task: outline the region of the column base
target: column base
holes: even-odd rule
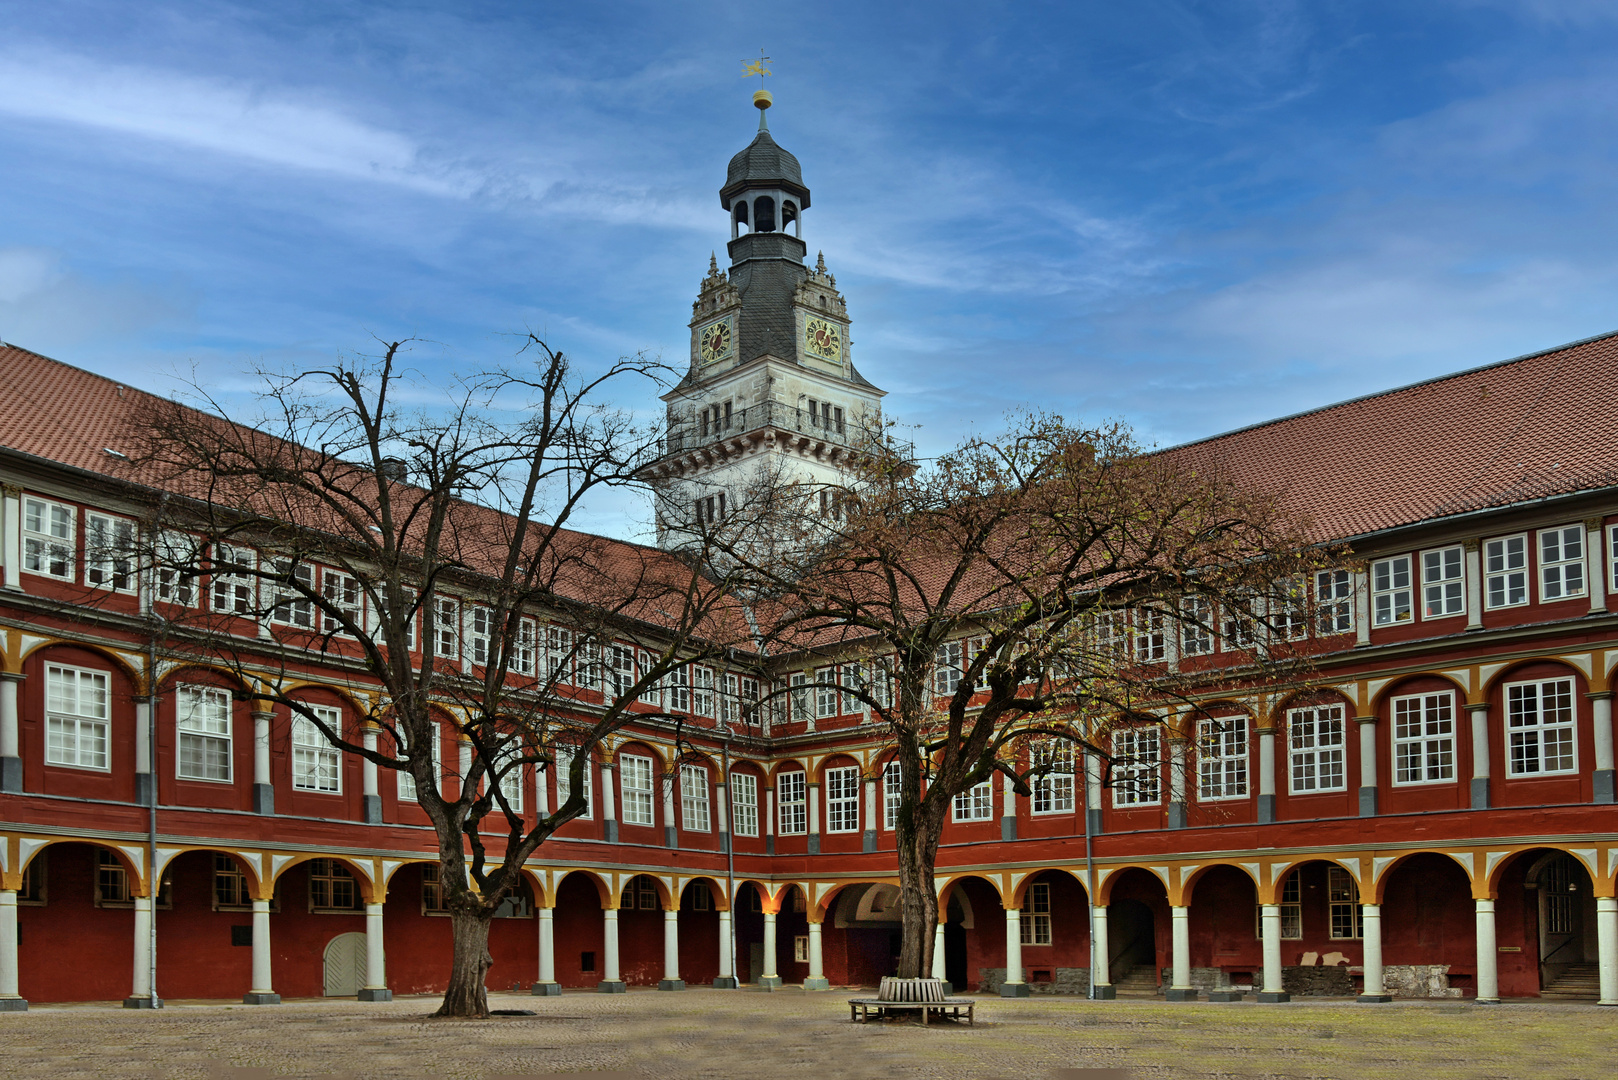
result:
[[[23,793],[23,771],[21,757],[0,757],[0,792],[7,793]]]
[[[1470,809],[1490,809],[1490,782],[1488,777],[1473,777],[1470,782]]]
[[[1199,991],[1194,988],[1182,988],[1172,987],[1165,990],[1165,1000],[1171,1002],[1193,1002],[1199,1000]]]
[[[362,800],[362,821],[366,824],[382,824],[382,807],[380,795],[363,795]]]
[[[272,1005],[281,1003],[281,997],[278,993],[270,992],[249,992],[242,997],[243,1004],[254,1005]]]
[[[802,985],[804,990],[826,990],[830,988],[829,980],[824,977],[812,977],[805,979]]]
[[[783,979],[778,975],[767,975],[759,978],[756,985],[760,988],[773,990],[779,988],[783,985]]]
[[[1615,777],[1614,770],[1608,769],[1594,770],[1592,779],[1593,783],[1593,802],[1599,804],[1613,804],[1615,800]]]
[[[1276,796],[1272,794],[1262,794],[1257,797],[1256,810],[1258,824],[1268,824],[1276,821]]]
[[[25,1012],[28,1008],[28,1001],[20,997],[13,997],[11,998],[0,998],[0,1012]]]
[[[660,981],[657,987],[658,991],[681,991],[686,988],[686,984],[683,980],[677,979],[665,979]]]
[[[1112,984],[1097,984],[1092,989],[1090,996],[1091,1000],[1116,1000],[1116,987]]]
[[[776,846],[774,836],[770,835],[765,838],[766,855],[774,855]]]
[[[716,977],[711,984],[712,988],[737,990],[739,984],[737,979],[733,977]]]
[[[819,855],[821,851],[821,838],[819,833],[809,833],[807,839],[807,853],[811,855]]]
[[[356,999],[362,1002],[389,1002],[393,1000],[391,990],[385,987],[377,988],[362,988],[357,992]]]
[[[1376,816],[1378,812],[1378,789],[1374,787],[1360,787],[1358,794],[1358,806],[1359,816],[1364,817]]]
[[[729,832],[722,832],[719,837],[720,843],[720,854],[726,854],[731,851],[731,840]]]
[[[1000,819],[1001,825],[1001,837],[1002,841],[1014,841],[1018,839],[1017,824],[1017,818],[1008,816],[1004,816]]]
[[[150,806],[152,802],[152,774],[136,772],[135,777],[135,802],[142,806]]]
[[[1356,1001],[1362,1003],[1391,1003],[1393,999],[1391,995],[1387,994],[1361,994],[1356,997]]]
[[[664,831],[664,846],[669,849],[675,849],[678,847],[676,826],[665,826]]]
[[[1085,811],[1088,821],[1088,831],[1093,836],[1102,835],[1104,831],[1103,826],[1103,811],[1099,808],[1090,808]]]
[[[1167,808],[1167,828],[1172,829],[1180,829],[1185,828],[1187,823],[1186,806],[1183,802],[1170,802]]]
[[[619,838],[619,827],[616,819],[610,819],[603,822],[603,838],[606,842],[613,843],[617,843]]]
[[[1225,1003],[1243,1001],[1246,995],[1246,991],[1231,989],[1210,990],[1206,998],[1210,1002]]]
[[[1256,1000],[1261,1003],[1285,1003],[1290,1002],[1292,996],[1288,993],[1283,991],[1276,992],[1266,991],[1261,991],[1256,994]]]
[[[862,853],[873,853],[877,851],[877,833],[873,830],[866,830],[863,835],[862,849]]]
[[[275,814],[274,803],[274,791],[273,786],[266,784],[254,783],[252,794],[252,805],[254,813],[262,815],[271,815]]]
[[[1478,998],[1474,1000],[1474,1004],[1478,1005],[1495,1006],[1502,1004],[1499,998]]]
[[[1002,998],[1019,998],[1030,997],[1031,991],[1027,984],[1023,982],[1005,983],[1001,985],[999,993]]]
[[[535,982],[531,988],[531,996],[561,996],[562,990],[559,983],[552,981],[550,982]]]
[[[123,1000],[123,1007],[127,1009],[146,1009],[161,1008],[163,1004],[160,998],[154,1002],[150,996],[131,996]]]
[[[605,993],[614,994],[627,992],[627,987],[624,981],[618,980],[610,981],[602,980],[596,988],[598,993]]]

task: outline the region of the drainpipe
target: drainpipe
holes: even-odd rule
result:
[[[735,905],[736,895],[734,876],[734,834],[732,830],[730,843],[727,844],[727,894],[731,908],[730,929],[731,985],[734,989],[740,983],[735,977],[737,965],[737,922]],[[728,745],[732,734],[727,725],[721,741],[722,749],[722,766],[726,780],[725,791],[727,819],[734,830],[734,807],[729,771]]]
[[[1092,849],[1091,815],[1089,806],[1091,755],[1086,749],[1080,756],[1083,799],[1082,807],[1085,826],[1085,848],[1089,942],[1092,953],[1089,977],[1087,981],[1087,999],[1097,1000],[1094,976],[1097,969],[1094,954],[1096,945],[1095,926],[1095,891],[1096,883]]]
[[[161,617],[153,610],[148,612],[154,623],[148,639],[147,671],[148,683],[148,736],[150,780],[148,787],[148,826],[147,863],[151,901],[151,913],[148,920],[149,982],[150,1007],[154,1009],[161,1007],[156,986],[157,973],[157,903],[162,879],[157,870],[157,795],[159,775],[157,767],[157,711],[159,699],[156,665],[157,659],[157,639]]]

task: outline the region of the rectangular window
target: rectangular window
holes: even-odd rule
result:
[[[108,673],[51,664],[46,666],[46,763],[106,771],[108,767],[110,710]]]
[[[458,659],[460,655],[459,645],[460,629],[459,623],[460,605],[458,600],[450,597],[438,596],[433,600],[433,619],[434,623],[432,643],[436,657],[448,660]]]
[[[663,703],[663,680],[656,680],[647,685],[637,699],[640,703],[650,705],[661,710]],[[640,652],[640,665],[637,677],[651,670],[657,662],[656,658],[649,652]]]
[[[866,703],[859,695],[849,691],[869,692],[869,679],[864,665],[856,663],[842,665],[839,670],[839,680],[843,689],[839,710],[841,715],[858,715],[865,711]]]
[[[619,771],[622,802],[622,820],[626,825],[655,826],[653,759],[646,757],[625,754],[620,757]]]
[[[709,911],[713,909],[712,894],[707,884],[702,882],[696,882],[691,887],[692,911]]]
[[[736,673],[726,672],[720,678],[718,692],[719,718],[722,724],[729,725],[736,723],[741,716],[740,681]]]
[[[1199,723],[1198,761],[1199,767],[1198,800],[1207,801],[1246,797],[1248,793],[1247,771],[1248,749],[1247,719],[1243,716],[1227,716],[1216,718],[1204,718]]]
[[[1303,935],[1301,892],[1301,874],[1294,870],[1283,884],[1280,907],[1281,938],[1291,940],[1301,939]]]
[[[751,774],[734,772],[730,775],[728,788],[731,801],[732,829],[737,836],[758,837],[758,807],[757,778]]]
[[[962,642],[956,641],[943,644],[937,649],[933,677],[933,690],[935,694],[942,696],[952,695],[956,690],[962,677]]]
[[[687,831],[710,832],[709,785],[708,772],[703,766],[692,764],[685,764],[680,767],[682,827]]]
[[[137,555],[134,523],[128,520],[88,511],[86,518],[85,584],[125,592],[135,592],[137,581],[135,573]]]
[[[1541,530],[1538,534],[1539,552],[1540,602],[1550,602],[1586,595],[1584,545],[1586,532],[1581,524]]]
[[[355,628],[364,627],[362,596],[360,585],[357,579],[350,575],[334,570],[324,570],[322,577],[322,597],[329,606],[337,610],[323,613],[322,629],[325,634],[343,632],[344,619]]]
[[[859,769],[855,767],[840,767],[826,770],[827,832],[832,833],[850,833],[859,831],[859,800],[861,783]]]
[[[528,756],[528,751],[521,738],[513,735],[496,756],[496,768],[499,773],[499,789],[511,811],[518,814],[523,811],[525,786],[524,782],[525,768],[522,759]]]
[[[1197,656],[1214,652],[1213,608],[1210,600],[1201,596],[1190,596],[1181,603],[1180,630],[1180,652],[1182,656]]]
[[[1267,601],[1270,613],[1270,625],[1279,640],[1298,640],[1307,636],[1309,631],[1309,602],[1306,587],[1299,578],[1288,578],[1278,581]]]
[[[1071,813],[1074,809],[1074,758],[1072,745],[1064,741],[1050,741],[1032,744],[1030,752],[1031,764],[1037,768],[1048,768],[1052,770],[1037,778],[1032,785],[1032,813],[1037,814]]]
[[[271,621],[290,625],[305,629],[313,629],[315,625],[313,601],[308,596],[314,589],[314,567],[309,563],[289,558],[274,558],[272,565],[276,578],[267,588],[273,598],[270,616]]]
[[[482,606],[474,606],[469,612],[467,632],[467,657],[473,666],[489,667],[491,657],[490,641],[494,631],[494,616],[492,610]]]
[[[793,938],[793,948],[794,962],[800,964],[807,964],[809,960],[809,940],[807,936],[798,935]]]
[[[739,681],[739,700],[742,722],[749,724],[759,722],[760,689],[761,685],[758,678],[742,676]]]
[[[194,573],[200,562],[199,543],[195,538],[179,533],[164,532],[158,539],[153,554],[153,581],[155,597],[159,601],[191,608],[196,602],[196,580]]]
[[[347,867],[337,860],[320,858],[310,861],[309,880],[310,908],[314,911],[351,911],[358,907],[358,885]]]
[[[838,713],[839,690],[836,681],[836,668],[827,667],[815,670],[815,714],[818,719],[826,719],[836,717]]]
[[[213,904],[214,909],[250,908],[252,900],[245,874],[237,862],[229,855],[217,853],[214,855]]]
[[[1486,606],[1491,609],[1526,604],[1528,597],[1527,560],[1527,540],[1525,534],[1488,540],[1484,545],[1484,565]]]
[[[397,771],[397,796],[400,800],[411,801],[418,801],[417,787],[414,777],[409,771],[402,769]],[[435,721],[431,724],[430,757],[432,763],[431,776],[440,777],[441,749],[441,729]]]
[[[571,684],[572,633],[569,629],[557,626],[546,626],[546,679],[555,683],[567,685]]]
[[[421,870],[421,882],[422,886],[421,905],[423,913],[442,913],[448,910],[443,891],[440,866],[436,864],[423,864]]]
[[[1422,575],[1423,619],[1434,619],[1464,614],[1466,609],[1463,577],[1464,555],[1462,547],[1458,545],[1422,553]]]
[[[47,881],[48,877],[47,865],[48,851],[40,851],[25,865],[17,896],[17,904],[40,906],[47,904],[48,899]]]
[[[952,805],[952,815],[955,822],[991,821],[993,814],[991,782],[985,781],[962,792],[954,797]]]
[[[883,801],[884,811],[883,828],[890,831],[896,829],[899,810],[902,803],[902,770],[899,762],[895,760],[887,763],[883,771]]]
[[[688,669],[683,665],[672,669],[666,677],[669,710],[676,712],[691,712],[691,692]]]
[[[607,651],[607,665],[608,683],[611,699],[615,701],[624,698],[633,687],[638,679],[635,661],[635,650],[629,646],[611,645]]]
[[[231,694],[223,689],[201,686],[181,686],[176,693],[178,744],[177,774],[180,778],[228,783],[231,779]]]
[[[1104,610],[1091,613],[1089,620],[1089,632],[1096,651],[1102,655],[1123,657],[1125,654],[1128,633],[1127,622],[1127,611]]]
[[[306,716],[294,714],[292,729],[292,759],[293,787],[298,790],[337,794],[341,792],[340,752],[329,741],[318,725]],[[327,706],[310,706],[310,711],[317,715],[322,722],[335,731],[341,731],[341,711]]]
[[[71,581],[73,574],[75,509],[70,506],[26,496],[22,501],[23,569],[32,573]]]
[[[1349,571],[1343,570],[1318,571],[1315,575],[1315,589],[1317,633],[1328,635],[1351,632],[1354,628],[1353,577]]]
[[[576,757],[584,756],[582,776],[584,807],[578,819],[591,819],[593,815],[593,760],[579,748],[557,745],[554,749],[557,798],[557,807],[563,805],[571,796],[571,768]]]
[[[1115,731],[1111,736],[1113,756],[1111,775],[1114,806],[1120,808],[1158,804],[1160,800],[1161,766],[1160,731],[1155,725]]]
[[[717,716],[717,708],[715,686],[715,673],[713,668],[701,665],[692,665],[691,672],[693,681],[692,694],[692,710],[695,715],[712,718]]]
[[[241,615],[252,614],[255,600],[254,579],[251,574],[256,565],[254,553],[250,550],[216,542],[213,546],[211,565],[211,611]]]
[[[633,880],[633,891],[634,901],[631,906],[639,910],[658,910],[661,906],[661,899],[655,881],[648,876],[640,875]]]
[[[1576,772],[1575,732],[1576,726],[1572,678],[1508,684],[1504,688],[1507,708],[1508,770],[1512,776],[1563,774]]]
[[[812,724],[814,717],[813,699],[810,687],[810,675],[802,672],[793,672],[790,677],[791,692],[790,697],[791,720]]]
[[[1451,691],[1395,698],[1392,702],[1394,724],[1393,741],[1396,784],[1416,784],[1453,781],[1455,777],[1454,750],[1454,697]]]
[[[539,640],[537,624],[532,619],[522,618],[519,622],[515,645],[512,656],[511,669],[519,675],[533,677],[536,673]]]
[[[807,832],[806,791],[806,774],[800,770],[779,774],[777,778],[777,800],[778,832],[782,835],[801,835]]]
[[[1374,561],[1371,565],[1372,621],[1377,626],[1392,625],[1410,620],[1412,616],[1411,560],[1408,555]]]
[[[1167,657],[1167,617],[1161,609],[1148,607],[1138,609],[1133,613],[1135,661],[1142,663],[1163,662]]]
[[[1050,885],[1044,882],[1034,882],[1028,889],[1020,914],[1020,940],[1022,945],[1029,946],[1051,945],[1052,939]]]
[[[1332,865],[1328,870],[1328,894],[1330,929],[1330,937],[1335,940],[1356,940],[1363,938],[1363,923],[1357,884],[1346,869]]]
[[[1344,710],[1341,704],[1291,709],[1287,715],[1290,762],[1291,791],[1295,794],[1345,790],[1345,725]]]
[[[581,638],[578,643],[575,665],[575,682],[578,687],[593,690],[600,690],[602,681],[603,665],[602,646],[596,641]]]
[[[98,904],[128,904],[131,900],[127,870],[114,854],[101,847],[97,852],[97,878],[96,899]]]
[[[1608,526],[1607,535],[1607,583],[1608,592],[1618,592],[1618,525]]]

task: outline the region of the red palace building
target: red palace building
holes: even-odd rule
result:
[[[940,926],[933,965],[955,986],[1011,996],[1055,992],[1278,1001],[1303,993],[1477,999],[1545,995],[1618,1003],[1618,844],[1611,687],[1618,651],[1618,335],[1607,335],[1253,426],[1166,453],[1198,456],[1286,496],[1352,549],[1365,569],[1321,574],[1323,652],[1307,685],[1247,698],[1214,695],[1159,727],[1113,735],[1133,783],[1103,787],[1093,764],[1045,777],[1023,798],[995,780],[957,798],[939,856]],[[143,393],[14,346],[0,348],[0,1011],[39,1002],[213,998],[343,995],[369,1000],[442,990],[451,955],[431,828],[400,775],[340,754],[283,709],[266,710],[217,669],[153,653],[141,614],[155,603],[214,604],[212,582],[182,591],[103,551],[135,530],[140,511],[117,466]],[[894,970],[899,922],[892,826],[897,796],[879,727],[828,675],[850,655],[775,655],[770,674],[798,691],[758,734],[720,741],[724,691],[750,676],[709,664],[655,704],[686,709],[707,761],[675,756],[668,722],[632,724],[587,762],[588,812],[541,846],[491,934],[491,989],[762,984],[865,985]],[[823,262],[807,268],[800,219],[810,200],[798,163],[762,127],[732,163],[720,198],[731,223],[730,272],[709,271],[693,313],[691,374],[666,397],[675,429],[649,479],[694,504],[698,521],[723,515],[727,470],[772,453],[813,477],[835,480],[882,397],[849,360],[847,308]],[[563,799],[553,772],[527,772],[512,789],[531,819]],[[347,677],[301,691],[334,717],[366,710]],[[1222,652],[1217,634],[1153,642],[1168,665]],[[962,654],[945,649],[934,680],[953,691]],[[577,674],[581,710],[602,693]],[[444,754],[445,784],[457,784],[454,754]]]

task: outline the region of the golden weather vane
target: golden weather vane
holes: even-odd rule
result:
[[[761,85],[763,77],[773,75],[771,69],[767,66],[772,59],[765,54],[761,47],[759,59],[744,58],[741,62],[744,66],[743,79],[756,75],[761,77]]]

